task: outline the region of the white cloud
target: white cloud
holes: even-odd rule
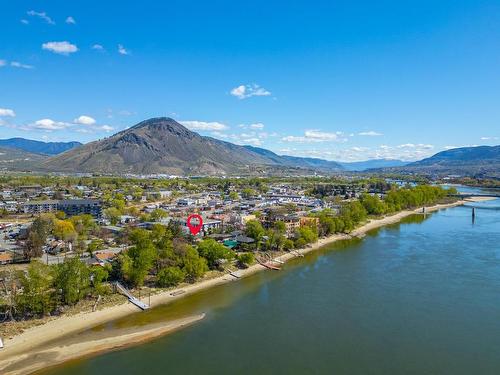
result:
[[[239,99],[244,99],[249,98],[255,96],[270,96],[271,92],[256,84],[251,84],[253,85],[241,85],[232,89],[229,93]]]
[[[480,139],[484,141],[491,140],[497,140],[500,138],[496,137],[481,137]]]
[[[360,136],[382,136],[383,134],[373,131],[364,131],[366,132],[361,132],[357,134]]]
[[[50,24],[55,25],[55,22],[48,16],[46,12],[37,12],[33,10],[31,10],[26,13],[30,16],[32,16],[37,17],[43,20],[47,23]]]
[[[75,19],[71,16],[68,16],[65,21],[65,23],[70,24],[76,24],[76,23]]]
[[[102,45],[98,44],[94,44],[91,48],[95,50],[98,50],[103,51],[104,49],[104,47]]]
[[[10,64],[12,67],[26,69],[33,69],[34,67],[34,66],[21,63],[16,61],[12,61]]]
[[[263,142],[269,135],[265,132],[259,132],[253,131],[242,133],[236,134],[238,133],[226,133],[219,131],[212,131],[211,135],[216,138],[226,140],[239,145],[245,145],[262,146]]]
[[[257,146],[261,146],[262,144],[262,143],[261,139],[257,138],[248,138],[244,140],[244,143],[250,145]]]
[[[29,24],[29,21],[25,19],[21,19],[20,22],[26,25]]]
[[[114,127],[112,127],[108,125],[103,125],[98,128],[106,132],[110,132],[114,130]]]
[[[20,62],[15,61],[11,61],[10,63],[6,60],[0,59],[0,67],[10,66],[14,68],[31,69],[35,68],[33,67],[35,66],[20,63]]]
[[[260,123],[253,123],[255,124],[251,124],[250,123],[249,128],[254,129],[262,129],[264,128],[264,124]]]
[[[362,161],[374,159],[396,159],[406,161],[422,160],[421,159],[434,155],[434,146],[423,144],[412,144],[414,147],[406,147],[394,146],[382,145],[373,148],[356,146],[347,148],[331,149],[333,148],[321,149],[310,149],[286,148],[279,150],[282,154],[297,156],[305,156],[337,161]]]
[[[118,44],[118,53],[122,55],[129,55],[130,53],[122,44]]]
[[[37,129],[51,131],[64,129],[70,126],[70,124],[63,122],[57,122],[51,119],[40,119],[42,120],[38,120],[33,124],[30,127]]]
[[[15,117],[16,115],[13,109],[0,108],[0,117]]]
[[[137,113],[132,111],[126,110],[119,110],[118,113],[118,115],[123,116],[132,116],[136,114]]]
[[[347,140],[342,132],[324,132],[317,130],[306,130],[303,136],[284,136],[281,140],[285,142],[304,143],[334,142],[343,142],[347,141]]]
[[[43,43],[42,45],[42,49],[50,51],[54,53],[65,55],[69,55],[69,54],[77,52],[78,50],[77,46],[66,41],[63,41],[59,42],[51,42]]]
[[[72,121],[76,124],[85,125],[94,125],[96,122],[96,120],[90,116],[82,115]]]
[[[223,123],[215,122],[191,121],[181,121],[180,123],[186,127],[191,130],[212,131],[218,131],[227,130],[229,127]]]
[[[397,148],[402,149],[413,149],[417,148],[422,149],[433,149],[434,147],[433,145],[427,144],[418,144],[406,143],[408,144],[403,144],[396,146]]]

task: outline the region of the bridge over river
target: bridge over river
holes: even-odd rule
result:
[[[453,196],[455,196],[462,199],[473,198],[479,197],[492,198],[500,198],[500,193],[460,193],[455,195]]]

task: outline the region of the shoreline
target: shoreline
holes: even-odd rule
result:
[[[0,373],[5,374],[27,374],[57,364],[81,357],[107,351],[129,345],[135,344],[161,336],[203,319],[203,316],[196,316],[164,323],[160,327],[152,328],[147,326],[138,328],[137,332],[125,334],[101,340],[90,340],[67,346],[55,346],[48,349],[38,347],[58,339],[87,330],[95,326],[115,320],[138,311],[136,307],[128,303],[113,306],[93,312],[83,312],[70,316],[63,316],[50,321],[42,325],[33,327],[10,339],[4,339],[5,348],[0,351]],[[409,216],[421,213],[421,208],[413,210],[405,210],[389,216],[371,220],[348,234],[336,234],[320,239],[316,242],[302,249],[273,258],[282,262],[286,262],[297,257],[297,253],[304,255],[337,241],[351,238],[364,236],[369,231],[388,225],[394,224]],[[162,292],[151,296],[151,303],[153,307],[170,303],[191,294],[219,285],[239,280],[228,274],[205,280],[194,284]],[[426,208],[426,214],[442,209],[459,206],[466,203],[491,200],[487,198],[472,198],[447,204],[440,204]],[[246,277],[267,268],[257,263],[245,269],[236,271],[237,277]],[[33,356],[34,352],[38,355],[50,353],[52,357],[48,363],[38,360],[33,363],[27,363],[26,357]],[[176,291],[185,291],[181,294],[173,295]]]
[[[135,345],[155,339],[195,323],[203,319],[206,314],[201,314],[164,323],[154,324],[136,328],[132,330],[125,330],[126,332],[117,336],[110,336],[64,344],[39,350],[32,352],[19,353],[6,360],[1,363],[1,368],[3,374],[18,375],[27,374],[52,367],[70,360],[85,357],[90,357],[100,353],[123,348]]]

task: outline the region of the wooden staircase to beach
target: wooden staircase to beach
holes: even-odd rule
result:
[[[117,291],[122,294],[126,296],[130,302],[142,310],[145,310],[150,308],[150,306],[141,301],[130,293],[127,288],[124,287],[121,283],[117,282],[114,283],[114,284]]]

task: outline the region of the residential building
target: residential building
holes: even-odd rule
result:
[[[73,199],[69,200],[64,200],[59,202],[58,207],[58,211],[63,211],[66,215],[71,216],[85,214],[89,214],[96,218],[100,218],[102,214],[101,202],[97,200],[87,199]]]
[[[59,201],[55,200],[46,200],[44,201],[29,201],[23,204],[21,209],[23,213],[30,214],[37,214],[51,212],[56,212],[58,209],[58,205]]]

